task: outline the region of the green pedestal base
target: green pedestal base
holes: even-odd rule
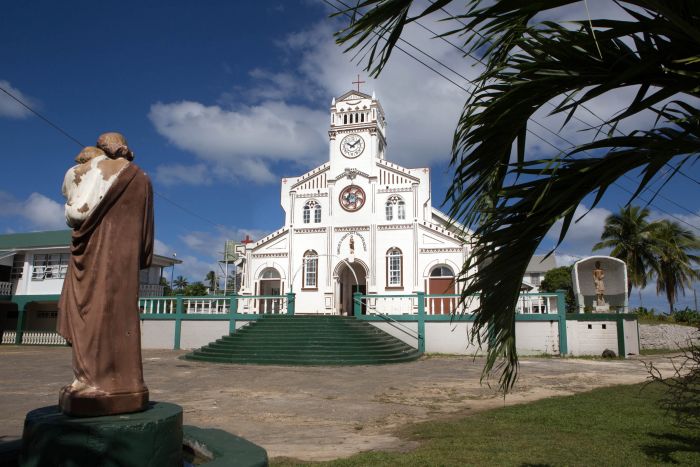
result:
[[[194,426],[185,425],[183,443],[185,448],[199,456],[202,467],[263,467],[268,465],[268,458],[265,449],[242,438],[218,429],[205,429]]]
[[[19,466],[45,466],[49,465],[74,466],[182,466],[182,408],[174,404],[156,402],[152,402],[146,411],[136,413],[110,416],[84,418],[70,417],[62,414],[58,406],[39,408],[28,413],[25,420],[20,461]]]

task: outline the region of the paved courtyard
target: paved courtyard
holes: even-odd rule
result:
[[[643,363],[637,359],[606,361],[584,359],[522,358],[520,379],[514,392],[504,400],[495,390],[479,383],[480,372],[484,362],[483,358],[436,357],[398,365],[341,367],[294,367],[229,365],[181,361],[182,351],[146,350],[143,355],[145,378],[153,400],[173,402],[183,406],[185,424],[219,428],[244,437],[266,448],[270,457],[287,456],[310,460],[320,460],[344,457],[365,450],[403,450],[412,448],[411,444],[395,436],[396,428],[413,422],[457,415],[465,415],[500,406],[520,403],[552,396],[572,394],[603,386],[643,382],[647,375]],[[59,389],[72,380],[70,349],[61,347],[17,346],[0,346],[0,412],[3,422],[0,428],[0,440],[21,436],[24,414],[31,409],[56,403]],[[645,357],[664,366],[664,357]]]

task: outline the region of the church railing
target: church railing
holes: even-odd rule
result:
[[[227,315],[231,313],[238,314],[287,314],[289,310],[289,294],[285,295],[225,295],[198,296],[140,297],[139,302],[139,307],[142,314],[151,315],[174,315],[178,314],[189,315]]]
[[[363,315],[381,314],[388,315],[418,315],[418,294],[381,295],[370,294],[360,296]],[[421,294],[426,317],[427,316],[458,315],[472,315],[479,304],[479,295],[473,295],[466,302],[462,302],[460,294]],[[555,315],[559,313],[559,303],[560,297],[558,293],[522,293],[516,305],[516,314],[550,314]]]

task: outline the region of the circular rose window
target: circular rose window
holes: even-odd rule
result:
[[[364,192],[361,188],[357,186],[351,185],[342,190],[339,197],[339,201],[342,208],[350,212],[359,210],[363,206],[365,202],[366,196]]]

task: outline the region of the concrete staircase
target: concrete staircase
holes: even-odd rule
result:
[[[272,315],[266,316],[240,329],[235,333],[224,337],[184,356],[185,359],[214,362],[252,364],[291,365],[345,365],[384,364],[406,362],[418,359],[422,355],[419,351],[388,334],[365,322],[359,321],[352,317],[296,315]]]

